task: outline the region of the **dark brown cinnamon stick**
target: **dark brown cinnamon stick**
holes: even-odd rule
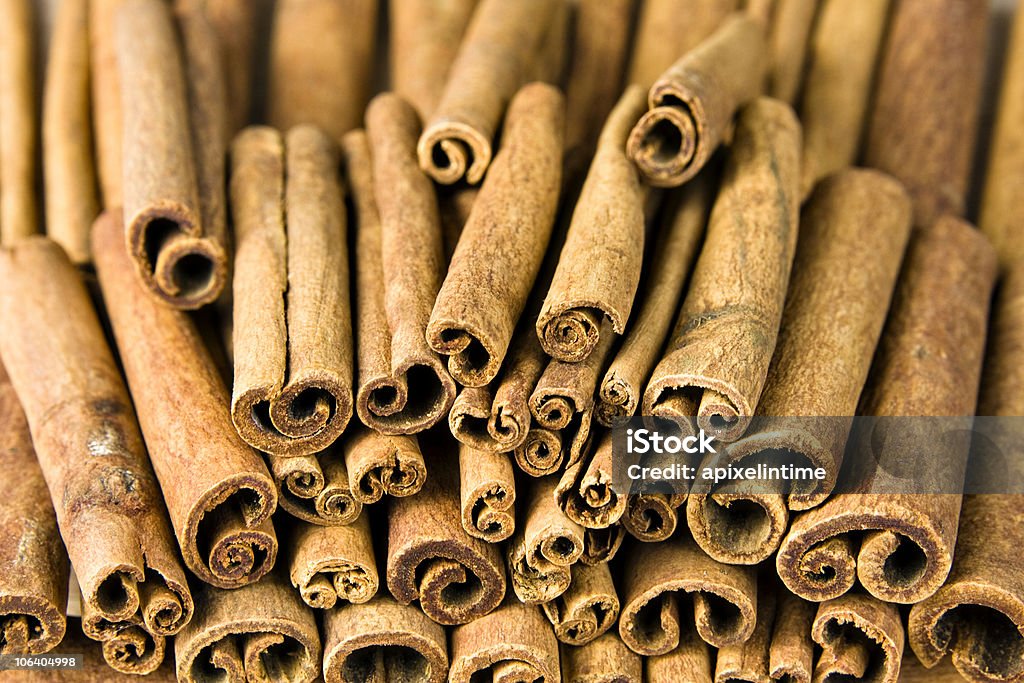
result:
[[[614,558],[620,548],[627,532],[621,524],[615,524],[603,529],[584,528],[584,550],[579,560],[583,564],[592,565],[609,561]]]
[[[820,604],[810,633],[822,650],[815,667],[813,681],[822,683],[837,677],[871,680],[880,683],[893,683],[898,680],[905,639],[903,624],[897,607],[862,594],[850,593]]]
[[[270,518],[276,507],[277,495],[272,478],[258,455],[241,441],[230,422],[228,392],[190,318],[149,296],[135,277],[124,243],[120,214],[104,212],[93,226],[93,254],[103,294],[147,447],[163,494],[186,566],[202,580],[220,587],[238,587],[257,580],[273,566],[278,545]]]
[[[788,105],[763,97],[745,108],[739,116],[731,152],[709,222],[706,239],[664,357],[655,369],[644,394],[644,414],[693,421],[699,427],[723,441],[733,441],[744,433],[760,397],[776,341],[797,236],[800,128]]]
[[[38,210],[35,186],[36,162],[36,148],[38,141],[38,122],[36,117],[35,46],[33,19],[35,4],[20,0],[4,0],[0,5],[0,243],[8,245],[23,237],[31,235],[38,231]]]
[[[627,506],[626,492],[617,491],[613,483],[613,448],[611,431],[605,431],[599,437],[590,457],[567,467],[555,488],[555,497],[565,514],[576,523],[588,528],[605,528],[619,521]]]
[[[560,431],[551,430],[535,426],[530,428],[523,443],[516,447],[514,454],[515,460],[520,470],[531,476],[538,477],[555,473],[565,461],[568,444],[564,443],[563,436]]]
[[[202,0],[203,13],[218,39],[223,66],[228,112],[228,131],[231,136],[247,125],[252,115],[259,25],[267,3],[250,0]]]
[[[573,565],[571,572],[572,577],[570,585],[566,592],[541,606],[544,613],[554,628],[555,634],[559,641],[574,646],[582,646],[603,635],[617,621],[620,605],[607,563],[588,565],[580,563]]]
[[[344,444],[344,460],[348,472],[350,493],[356,500],[366,504],[376,503],[385,495],[400,497],[414,495],[420,491],[427,476],[425,461],[415,437],[400,435],[384,435],[372,430],[361,428],[346,437]]]
[[[358,516],[350,525],[329,527],[299,522],[293,526],[286,542],[291,583],[299,592],[304,602],[311,607],[331,610],[339,600],[357,604],[368,602],[377,592],[379,582],[368,518],[366,514]]]
[[[451,668],[448,679],[451,683],[466,683],[490,675],[496,680],[528,680],[537,683],[552,683],[561,680],[559,661],[558,642],[537,607],[522,604],[510,596],[500,608],[486,616],[454,629],[451,634]]]
[[[497,543],[511,536],[515,528],[515,510],[516,490],[511,458],[505,454],[477,450],[462,444],[459,448],[459,462],[462,520],[463,527],[468,534],[492,543]]]
[[[738,13],[725,20],[715,32],[667,69],[652,86],[648,95],[649,108],[630,133],[627,148],[628,153],[650,184],[660,187],[678,186],[695,176],[706,163],[721,142],[734,115],[739,108],[760,94],[766,60],[765,31],[753,18]]]
[[[298,126],[282,136],[270,128],[250,128],[240,133],[232,147],[231,203],[238,247],[234,283],[233,339],[234,385],[232,395],[232,419],[243,440],[259,450],[281,456],[309,455],[327,448],[345,430],[353,410],[352,335],[344,205],[337,175],[338,155],[335,143],[314,126]]]
[[[333,449],[313,456],[287,457],[268,455],[267,460],[278,490],[280,508],[299,519],[314,524],[329,526],[346,525],[352,523],[360,514],[364,502],[361,497],[351,490],[351,478],[341,453]]]

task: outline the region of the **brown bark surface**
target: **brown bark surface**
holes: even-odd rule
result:
[[[0,4],[0,244],[9,245],[20,239],[38,232],[38,216],[37,195],[35,190],[36,150],[39,135],[36,107],[34,13],[36,4],[21,0],[3,0]]]

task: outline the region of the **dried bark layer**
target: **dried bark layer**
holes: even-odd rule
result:
[[[804,76],[809,36],[814,26],[819,4],[818,0],[776,0],[768,44],[768,49],[770,65],[768,71],[766,93],[770,96],[793,104],[800,91]]]
[[[497,543],[510,537],[515,529],[515,511],[516,491],[512,460],[505,454],[477,450],[462,444],[459,448],[460,492],[463,529],[470,535],[492,543]]]
[[[737,109],[760,94],[767,55],[763,28],[751,17],[735,13],[706,39],[668,68],[652,86],[648,95],[649,110],[636,124],[629,136],[626,150],[649,183],[657,187],[675,187],[694,177],[707,162],[722,141]]]
[[[543,612],[550,622],[559,641],[574,646],[584,646],[605,634],[617,620],[620,606],[607,562],[594,565],[579,563],[572,566],[572,579],[568,590],[553,600],[541,605]]]
[[[268,455],[267,460],[278,491],[278,500],[281,508],[296,518],[316,525],[335,526],[351,524],[359,515],[363,507],[363,500],[352,491],[350,477],[345,460],[336,449],[313,456],[285,457]]]
[[[260,456],[242,441],[230,421],[228,392],[219,373],[190,317],[166,306],[146,293],[132,271],[131,260],[124,246],[121,216],[107,211],[93,224],[92,239],[93,253],[103,295],[145,441],[186,566],[202,580],[220,588],[235,588],[258,580],[273,566],[277,552],[277,541],[270,517],[278,505],[275,484]]]
[[[905,640],[904,629],[898,607],[863,594],[850,593],[820,604],[812,625],[811,636],[822,649],[815,667],[813,681],[825,681],[835,677],[847,677],[868,680],[879,683],[894,683],[898,681]]]
[[[329,447],[345,429],[353,412],[353,357],[345,211],[337,171],[339,161],[336,144],[314,126],[301,125],[282,136],[271,128],[256,127],[243,130],[232,146],[231,202],[237,243],[234,280],[232,421],[244,440],[258,450],[280,456],[307,456]]]
[[[20,0],[3,0],[0,4],[0,244],[9,245],[38,231],[37,220],[38,211],[35,184],[36,165],[35,154],[38,138],[34,75],[35,71],[33,16],[35,4]]]
[[[349,525],[328,527],[300,522],[293,526],[286,542],[291,583],[299,592],[304,602],[312,608],[331,609],[340,601],[359,604],[369,601],[377,592],[379,581],[367,514],[361,515]]]
[[[415,437],[400,435],[384,435],[372,430],[362,428],[346,437],[343,447],[344,461],[348,472],[350,493],[355,500],[367,504],[378,502],[383,496],[404,497],[418,493],[423,486],[427,476],[425,461]]]
[[[568,683],[641,683],[644,679],[642,675],[643,661],[641,657],[627,648],[614,631],[603,635],[581,647],[562,646],[562,673]]]
[[[698,427],[722,441],[733,441],[743,434],[757,406],[775,348],[797,237],[800,127],[790,108],[780,102],[762,97],[742,110],[716,202],[711,212],[706,238],[664,357],[655,368],[644,394],[644,414],[673,418]]]
[[[811,683],[815,653],[814,642],[810,639],[811,627],[818,607],[784,590],[779,591],[769,653],[769,668],[768,673],[771,679],[783,681],[788,680],[794,683]]]
[[[514,592],[520,601],[530,604],[539,604],[555,599],[569,588],[571,577],[570,567],[581,557],[584,547],[583,528],[563,514],[555,497],[555,481],[549,477],[536,480],[528,492],[522,523],[507,548],[509,571]]]
[[[522,604],[510,596],[500,608],[481,618],[456,628],[451,632],[451,667],[448,678],[451,683],[468,683],[488,675],[500,680],[528,680],[537,683],[554,683],[561,680],[557,640],[537,607]]]
[[[940,439],[928,430],[913,430],[907,421],[898,430],[883,423],[857,436],[852,452],[863,453],[850,473],[855,492],[835,495],[823,504],[794,518],[775,561],[780,576],[791,591],[807,599],[821,601],[847,593],[857,579],[871,595],[888,602],[915,603],[934,593],[950,573],[962,495],[942,492],[962,489],[968,445],[957,439]],[[994,251],[976,229],[956,218],[947,217],[927,228],[914,230],[886,325],[858,413],[879,416],[966,416],[974,413],[984,347],[988,305],[996,270]],[[935,492],[924,496],[900,486],[900,463],[919,463],[920,439],[930,437],[933,455],[947,465],[938,472],[915,472],[916,479],[935,486]]]

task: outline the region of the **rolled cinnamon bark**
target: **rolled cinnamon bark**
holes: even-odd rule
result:
[[[419,492],[427,477],[425,461],[415,437],[407,436],[387,436],[373,430],[361,429],[346,437],[344,445],[344,460],[348,473],[351,496],[365,504],[377,503],[384,495],[399,497],[411,496]]]
[[[994,244],[1001,264],[1004,269],[1024,257],[1024,246],[1021,241],[1020,217],[1024,211],[1019,189],[1024,181],[1024,134],[1017,123],[1024,118],[1024,11],[1018,5],[1007,46],[996,115],[989,148],[989,157],[980,207],[979,226]]]
[[[430,0],[390,0],[388,7],[390,26],[389,40],[391,88],[416,108],[422,120],[428,119],[437,107],[446,84],[448,73],[457,53],[464,33],[477,4],[477,0],[456,0],[439,4]]]
[[[419,125],[413,108],[394,94],[384,94],[372,101],[367,113],[367,131],[372,148],[372,182],[367,137],[358,133],[345,139],[349,178],[355,202],[358,223],[356,243],[357,297],[357,333],[359,380],[356,409],[363,424],[386,434],[408,434],[424,430],[445,417],[455,399],[455,384],[437,354],[426,344],[425,331],[441,280],[444,265],[441,234],[434,190],[428,178],[416,167],[414,147]]]
[[[228,136],[232,136],[246,126],[252,115],[259,24],[262,19],[261,15],[265,10],[265,3],[251,0],[202,0],[204,15],[217,36],[224,69],[224,77],[228,111],[227,124]]]
[[[513,589],[521,601],[534,604],[550,601],[560,595],[568,588],[571,578],[569,568],[581,557],[584,547],[583,528],[565,515],[559,507],[555,497],[556,482],[550,476],[533,481],[525,500],[523,521],[508,548],[509,568]]]
[[[175,655],[178,680],[187,683],[196,683],[223,678],[230,680],[286,680],[296,683],[310,683],[320,674],[321,644],[314,615],[303,603],[282,577],[275,572],[268,575],[262,580],[234,591],[228,591],[206,586],[197,591],[197,611],[194,619],[175,640]]]
[[[644,683],[660,683],[664,681],[673,681],[684,680],[696,683],[712,683],[712,654],[706,642],[698,635],[696,627],[691,621],[687,620],[679,623],[679,645],[665,654],[645,657]]]
[[[826,0],[821,5],[818,18],[808,46],[807,69],[799,112],[804,131],[804,144],[801,162],[801,195],[806,198],[819,180],[854,163],[859,155],[880,52],[889,14],[890,0]]]
[[[339,142],[345,133],[359,126],[369,97],[373,71],[378,5],[377,0],[283,0],[275,5],[270,50],[267,103],[268,121],[281,131],[303,123],[315,124]]]
[[[352,339],[345,211],[337,173],[338,155],[335,143],[316,127],[302,124],[282,136],[271,128],[255,127],[244,130],[232,145],[231,205],[237,241],[236,271],[234,279],[233,343],[234,381],[231,406],[233,423],[244,440],[258,450],[281,456],[311,455],[330,446],[346,428],[353,411]]]
[[[18,391],[43,473],[50,491],[59,526],[90,613],[83,623],[87,636],[107,642],[129,627],[148,630],[157,639],[176,633],[191,619],[193,604],[161,498],[124,385],[80,276],[59,246],[46,238],[24,240],[0,255],[0,276],[7,284],[0,296],[0,318],[20,323],[6,326],[0,337],[0,349],[13,386]],[[161,664],[159,657],[140,662],[107,659],[111,666],[123,671],[151,671]],[[93,457],[83,462],[82,453]]]
[[[813,679],[816,683],[823,683],[834,678],[864,679],[881,683],[894,683],[898,680],[905,639],[903,624],[897,607],[863,594],[851,593],[819,604],[810,635],[822,650],[815,667]]]
[[[743,434],[760,397],[775,347],[797,237],[800,128],[788,105],[764,97],[747,106],[739,115],[735,136],[718,195],[710,216],[706,238],[664,358],[657,364],[644,394],[644,414],[681,419],[707,431],[721,441],[733,441]]]
[[[7,245],[38,231],[38,208],[35,188],[37,131],[35,68],[35,46],[33,18],[35,4],[21,0],[3,0],[0,4],[0,243]]]
[[[687,521],[697,543],[714,558],[725,563],[757,564],[774,553],[788,526],[788,509],[803,510],[819,504],[832,492],[839,474],[852,421],[837,416],[854,416],[886,316],[910,231],[911,202],[902,186],[890,177],[872,170],[846,170],[822,180],[805,206],[793,269],[775,352],[756,413],[767,417],[759,430],[756,423],[744,437],[713,457],[717,465],[769,462],[781,452],[805,465],[824,469],[826,478],[811,482],[793,482],[782,494],[770,493],[763,485],[753,492],[731,483],[716,487],[703,478],[695,481],[687,500]],[[789,422],[780,416],[795,416]],[[835,314],[840,305],[844,315]]]
[[[731,643],[720,648],[717,654],[714,677],[715,683],[728,683],[732,681],[742,681],[750,683],[765,683],[769,682],[769,653],[776,611],[777,597],[771,577],[764,575],[759,580],[756,622],[754,630],[750,637],[741,643]]]
[[[569,646],[562,646],[561,666],[565,682],[570,683],[642,683],[643,659],[628,649],[614,631],[603,635],[581,647]]]
[[[227,415],[228,393],[191,320],[183,313],[168,308],[145,291],[132,271],[131,260],[125,249],[120,214],[104,212],[92,229],[93,254],[102,291],[140,424],[186,566],[203,581],[222,588],[232,588],[256,581],[272,567],[277,553],[277,542],[270,517],[278,504],[274,482],[259,456],[240,440]]]
[[[567,446],[564,442],[562,432],[534,426],[530,428],[523,443],[515,449],[514,454],[515,460],[520,470],[531,476],[538,477],[556,473],[565,461]]]
[[[584,550],[579,560],[582,564],[593,565],[609,561],[614,558],[621,546],[627,532],[621,524],[615,524],[603,529],[584,528]]]
[[[332,609],[339,600],[357,604],[368,602],[378,591],[379,580],[367,515],[359,515],[350,525],[329,527],[299,522],[294,525],[286,541],[291,583],[299,592],[304,602],[312,608]]]
[[[948,652],[953,664],[963,677],[977,683],[1018,680],[1024,675],[1024,576],[1019,560],[1023,522],[1019,495],[981,494],[964,496],[953,564],[945,584],[933,595],[911,608],[908,626],[910,646],[924,665],[933,671]],[[1013,447],[1014,424],[1024,412],[1024,376],[1022,358],[1024,335],[1024,272],[1017,266],[1006,272],[996,294],[978,411],[978,415],[997,416],[990,421],[1005,420],[1009,437],[998,444]],[[971,461],[983,466],[977,446]],[[1017,458],[1017,451],[1007,451],[1006,458]]]
[[[437,452],[432,459],[437,464],[418,495],[391,499],[388,511],[387,585],[391,593],[403,605],[418,599],[422,611],[435,622],[446,625],[465,623],[489,613],[499,605],[505,593],[504,567],[498,547],[468,535],[461,523],[459,483],[454,454]]]
[[[44,194],[47,235],[63,247],[74,264],[82,265],[90,263],[89,244],[89,228],[98,211],[92,144],[90,109],[89,1],[84,0],[59,4],[51,37],[44,92],[42,119]]]
[[[115,19],[120,6],[127,0],[88,0],[89,15],[88,32],[90,51],[90,90],[92,105],[91,111],[97,172],[102,208],[115,209],[124,205],[123,184],[124,179],[122,150],[124,135],[122,100],[115,34]]]
[[[645,383],[658,360],[682,295],[683,287],[695,260],[704,232],[718,181],[705,172],[674,193],[665,206],[661,226],[653,249],[649,275],[640,295],[640,310],[627,329],[623,340],[601,382],[595,416],[598,422],[609,427],[619,420],[634,415],[640,402]]]
[[[406,681],[410,683],[444,683],[448,670],[448,655],[444,628],[430,620],[415,606],[401,605],[388,595],[380,595],[364,605],[344,605],[326,612],[324,618],[324,679],[326,683],[346,683],[350,681]]]
[[[744,642],[754,632],[757,606],[757,575],[754,568],[721,564],[709,557],[685,534],[678,534],[666,541],[632,548],[623,567],[622,610],[619,622],[619,633],[623,640],[633,651],[643,655],[658,655],[673,651],[680,643],[689,623],[691,612],[699,637],[714,647]],[[692,593],[692,612],[679,604],[682,597],[679,592]]]
[[[570,519],[587,528],[605,528],[619,521],[627,506],[627,491],[617,491],[613,483],[613,445],[612,432],[606,430],[599,438],[591,456],[567,467],[555,488],[555,497],[560,507]]]
[[[520,89],[509,106],[503,130],[502,143],[465,226],[437,297],[426,330],[427,341],[435,352],[448,355],[448,370],[464,386],[481,387],[493,381],[501,366],[547,249],[558,203],[563,149],[564,99],[556,87],[533,82]]]
[[[634,167],[625,156],[625,142],[631,127],[645,108],[642,88],[632,86],[626,90],[604,124],[593,161],[576,205],[560,257],[536,322],[537,334],[543,348],[552,357],[565,362],[582,362],[594,351],[600,340],[600,322],[608,319],[615,334],[622,334],[630,315],[639,280],[643,256],[645,231],[644,206],[646,194]]]
[[[451,633],[451,667],[448,678],[450,683],[468,683],[488,675],[496,680],[528,680],[537,683],[552,683],[561,680],[558,647],[558,642],[537,607],[522,604],[509,595],[501,607],[486,616],[456,628]]]
[[[610,571],[607,563],[588,565],[580,563],[572,566],[572,581],[566,592],[541,606],[544,613],[553,626],[556,637],[560,642],[575,646],[582,646],[603,635],[617,620],[620,606]]]
[[[524,82],[535,77],[534,69],[542,51],[543,41],[562,0],[527,0],[511,3],[500,0],[480,0],[450,69],[440,101],[428,119],[417,146],[420,167],[438,183],[449,185],[463,179],[471,185],[479,184],[491,162],[493,141],[506,107],[514,94]]]
[[[716,30],[730,13],[737,9],[738,0],[687,0],[681,4],[678,0],[645,0],[641,7],[633,43],[633,51],[630,62],[628,82],[648,88],[679,58],[693,49]]]
[[[932,447],[946,464],[941,472],[926,473],[939,488],[933,493],[900,492],[894,483],[899,462],[912,462],[920,446],[914,430],[899,431],[883,422],[859,435],[850,452],[860,453],[859,468],[851,468],[851,493],[836,494],[820,506],[795,517],[775,559],[779,575],[793,593],[818,602],[844,594],[858,578],[865,590],[882,601],[915,603],[934,593],[948,576],[956,537],[962,496],[944,491],[961,490],[968,447],[954,440],[933,438]],[[957,218],[946,217],[929,227],[914,230],[887,322],[858,413],[878,416],[973,415],[985,338],[985,325],[996,266],[994,252],[979,232]],[[857,550],[856,532],[863,533]]]
[[[350,488],[352,480],[341,453],[334,449],[312,456],[285,457],[268,455],[267,460],[278,491],[278,500],[281,508],[296,518],[316,525],[335,526],[350,524],[361,514],[364,500]]]
[[[794,683],[811,683],[815,651],[814,644],[810,637],[811,627],[818,607],[785,590],[779,590],[772,635],[769,651],[769,675],[772,680],[787,681]]]
[[[629,136],[626,147],[629,157],[635,162],[649,184],[659,187],[676,187],[695,176],[707,162],[722,140],[737,110],[760,94],[767,55],[763,28],[751,17],[737,13],[726,19],[716,31],[668,68],[651,88],[648,97],[650,110],[638,121]]]
[[[8,474],[0,479],[0,536],[4,539],[0,546],[0,654],[38,654],[52,650],[64,637],[66,626],[65,614],[68,591],[68,559],[61,540],[49,492],[33,448],[28,422],[4,368],[0,365],[0,468]]]
[[[901,0],[894,5],[881,60],[864,155],[866,164],[891,174],[905,184],[914,202],[915,225],[928,225],[945,213],[964,214],[974,151],[984,72],[988,4],[971,0]]]
[[[683,492],[669,493],[652,492],[648,493],[635,493],[627,495],[626,506],[621,519],[622,524],[632,537],[643,542],[661,542],[674,535],[680,516],[678,509],[686,500],[688,494]]]
[[[166,650],[166,636],[150,633],[142,623],[141,618],[137,615],[115,623],[109,623],[96,606],[85,601],[82,605],[82,629],[89,637],[100,640],[103,659],[109,667],[121,673],[135,675],[146,675],[158,669],[164,661]],[[102,625],[102,637],[97,637],[96,624]]]
[[[777,0],[773,15],[768,47],[770,66],[768,70],[766,91],[769,96],[794,104],[802,84],[809,37],[814,26],[819,4],[818,0]]]
[[[462,520],[462,526],[469,535],[494,543],[507,539],[515,531],[515,511],[516,489],[511,459],[505,454],[477,450],[463,444],[459,448],[459,462]]]

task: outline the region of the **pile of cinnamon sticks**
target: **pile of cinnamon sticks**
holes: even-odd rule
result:
[[[75,671],[0,671],[0,681],[153,679],[186,681],[649,682],[969,680],[986,683],[1024,681],[1024,491],[980,492],[966,483],[985,456],[978,444],[902,431],[898,417],[1024,416],[1024,9],[960,0],[0,0],[0,655],[80,654]],[[772,492],[732,479],[636,493],[616,477],[617,433],[634,417],[717,440],[716,465],[752,466],[792,456],[826,476]],[[1003,467],[1023,475],[1021,444],[1006,435]],[[896,479],[941,478],[933,492],[904,493]],[[871,434],[850,427],[853,417],[881,418]],[[850,453],[873,453],[871,473]]]

